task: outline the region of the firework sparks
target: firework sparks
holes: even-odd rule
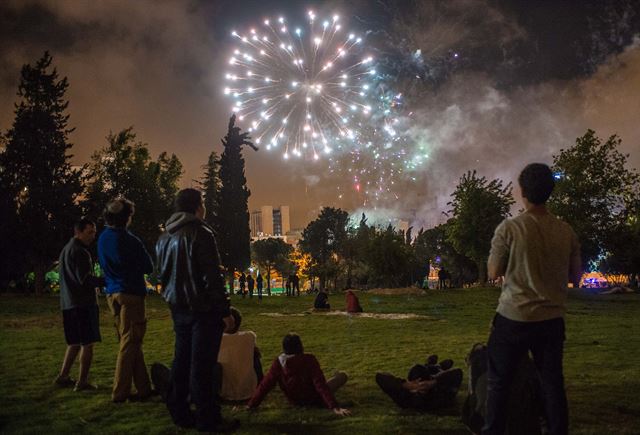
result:
[[[372,66],[373,58],[365,53],[361,37],[344,29],[338,14],[327,20],[319,20],[313,11],[309,11],[306,26],[293,26],[283,17],[265,20],[259,28],[252,28],[247,33],[231,32],[239,42],[228,61],[229,69],[225,76],[227,83],[222,92],[233,101],[231,109],[241,121],[246,122],[257,144],[263,144],[267,150],[280,149],[284,159],[305,157],[317,161],[321,155],[330,156],[336,145],[355,140],[358,122],[370,115],[372,107],[368,102],[372,87],[371,78],[376,72]]]

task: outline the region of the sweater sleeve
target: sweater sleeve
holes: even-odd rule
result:
[[[257,408],[266,396],[274,387],[278,381],[281,374],[282,369],[280,363],[277,358],[276,358],[268,372],[260,383],[257,387],[252,397],[249,401],[247,405],[250,408]]]
[[[328,409],[333,409],[338,407],[337,403],[333,395],[329,389],[324,375],[316,358],[313,355],[310,360],[312,381],[317,392],[321,397]]]

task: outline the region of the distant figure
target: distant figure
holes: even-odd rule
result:
[[[74,235],[64,247],[59,257],[60,287],[60,298],[64,331],[67,347],[60,373],[55,380],[55,384],[61,386],[71,386],[75,384],[75,391],[88,390],[98,388],[88,382],[88,376],[92,361],[94,343],[101,341],[99,325],[99,309],[96,296],[97,288],[104,286],[104,279],[94,275],[92,258],[88,248],[95,239],[96,235],[96,226],[91,220],[84,218],[74,224]],[[69,375],[72,366],[76,359],[80,353],[79,377],[76,383]]]
[[[580,250],[577,236],[570,226],[548,212],[545,205],[554,187],[553,173],[547,165],[535,163],[526,166],[518,178],[526,211],[514,218],[506,219],[496,228],[491,244],[491,249],[487,267],[489,280],[504,276],[500,298],[488,343],[488,387],[487,412],[483,434],[504,434],[506,425],[509,389],[519,362],[530,350],[541,382],[549,433],[555,435],[568,434],[568,410],[562,366],[565,331],[564,317],[568,295],[567,284],[570,279],[577,288],[581,277]]]
[[[245,295],[246,279],[244,272],[241,272],[239,279],[239,283],[240,293],[244,299]]]
[[[107,203],[104,212],[105,228],[98,239],[98,259],[105,276],[105,291],[109,308],[113,315],[119,344],[112,395],[112,401],[118,403],[128,400],[145,400],[151,396],[152,390],[142,348],[147,324],[145,307],[146,287],[145,275],[153,272],[153,264],[150,256],[141,240],[127,229],[131,222],[135,210],[133,202],[120,197]],[[137,391],[135,395],[131,394],[132,380]]]
[[[347,382],[347,375],[343,372],[337,372],[334,377],[326,380],[315,355],[304,353],[303,345],[299,336],[295,334],[287,334],[282,341],[283,353],[274,360],[270,369],[258,387],[247,405],[248,410],[256,409],[271,390],[278,384],[290,403],[297,406],[325,406],[336,414],[342,416],[350,415],[350,411],[339,406],[334,397],[334,393]]]
[[[346,293],[346,304],[347,308],[346,309],[348,313],[360,313],[364,311],[360,305],[359,300],[355,293],[353,291],[349,290]]]
[[[318,293],[315,299],[314,304],[314,309],[321,310],[330,310],[330,305],[328,302],[328,294],[324,291],[326,290],[322,289]]]
[[[256,286],[259,300],[262,300],[263,280],[262,276],[258,270],[258,273],[256,279]]]
[[[300,280],[297,271],[293,273],[292,278],[292,291],[298,296],[300,296]]]
[[[250,273],[248,274],[247,275],[247,286],[250,299],[251,298],[253,297],[253,292],[255,283],[254,279]]]
[[[443,268],[441,268],[438,272],[438,289],[442,289],[446,288],[447,271]]]
[[[291,296],[292,294],[292,282],[291,275],[289,275],[286,280],[285,284],[286,292],[286,296]]]
[[[453,369],[453,360],[444,360],[438,364],[436,355],[431,355],[427,360],[426,364],[417,364],[410,369],[406,380],[387,373],[376,373],[376,383],[399,407],[414,409],[421,411],[430,411],[454,405],[456,396],[462,382],[463,374],[461,369]]]

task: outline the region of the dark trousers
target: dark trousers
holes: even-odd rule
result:
[[[184,426],[194,421],[190,409],[189,400],[195,404],[195,425],[198,430],[212,431],[215,425],[222,421],[220,406],[214,395],[213,372],[216,364],[224,326],[221,316],[213,312],[196,312],[183,308],[171,306],[171,310],[175,334],[175,353],[171,371],[171,377],[167,401],[167,405],[174,423]]]
[[[565,336],[564,320],[560,318],[537,322],[523,322],[513,321],[498,314],[494,318],[492,331],[488,343],[488,374],[487,415],[482,434],[504,434],[507,416],[506,410],[510,384],[520,361],[530,350],[540,379],[544,404],[550,435],[568,434],[568,408],[565,390],[562,366],[563,348]]]
[[[403,408],[415,409],[421,411],[430,411],[453,405],[463,377],[463,373],[461,369],[450,369],[439,373],[432,378],[436,380],[436,384],[432,389],[425,393],[413,393],[403,387],[404,380],[388,373],[376,373],[376,382],[381,389],[399,406]]]

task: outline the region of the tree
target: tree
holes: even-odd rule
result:
[[[390,224],[386,229],[377,231],[370,243],[370,248],[365,258],[374,274],[373,278],[375,283],[386,287],[396,287],[408,284],[407,277],[410,268],[411,256],[411,247],[405,243],[405,238],[403,232],[395,230]]]
[[[27,64],[22,67],[18,91],[19,103],[15,104],[15,117],[12,127],[6,134],[6,147],[0,158],[0,182],[2,206],[7,206],[8,225],[13,221],[12,236],[2,241],[3,245],[8,242],[12,248],[23,249],[28,268],[35,273],[35,293],[40,293],[44,290],[46,272],[51,268],[65,242],[72,231],[73,223],[81,214],[76,202],[81,190],[81,172],[70,165],[71,155],[66,152],[72,148],[67,136],[74,130],[68,127],[69,116],[65,113],[69,103],[63,98],[69,85],[66,77],[59,79],[56,69],[51,70],[52,58],[46,51],[34,66]]]
[[[510,208],[513,202],[511,182],[504,187],[502,181],[498,179],[489,181],[484,177],[478,177],[475,171],[470,171],[462,176],[455,190],[451,196],[452,200],[447,204],[452,207],[449,213],[454,218],[446,228],[447,239],[456,251],[470,258],[476,263],[481,283],[486,283],[486,264],[490,249],[491,240],[495,229],[500,222],[510,215]]]
[[[203,166],[205,173],[203,179],[200,183],[201,187],[204,192],[204,204],[207,211],[205,220],[214,230],[218,239],[221,229],[217,227],[220,221],[220,194],[221,190],[220,169],[220,160],[214,150],[209,156],[207,164]]]
[[[257,149],[250,140],[248,133],[241,133],[241,129],[235,126],[236,118],[234,114],[230,119],[227,134],[222,141],[224,148],[220,161],[220,174],[221,186],[219,198],[219,213],[216,217],[217,223],[214,227],[219,229],[218,238],[218,245],[222,262],[227,271],[232,288],[235,270],[245,270],[250,265],[250,235],[248,201],[250,192],[246,185],[245,170],[245,163],[242,154],[242,148],[245,144],[257,151]]]
[[[281,239],[277,238],[266,238],[268,239],[257,240],[251,244],[251,252],[253,261],[262,269],[267,269],[267,294],[271,294],[271,273],[272,269],[276,269],[282,274],[285,270],[286,265],[289,261],[289,256],[292,252],[293,248]]]
[[[554,158],[553,168],[556,178],[556,186],[548,204],[550,211],[570,224],[580,240],[583,265],[595,268],[614,246],[616,251],[625,250],[625,239],[620,237],[632,213],[633,204],[638,201],[639,177],[637,172],[626,168],[627,156],[617,151],[622,140],[614,134],[605,142],[598,138],[593,130],[588,130],[583,136],[576,139],[576,143],[571,148],[563,149]],[[630,238],[627,243],[633,243]]]
[[[147,144],[137,141],[134,130],[130,127],[115,134],[111,133],[107,136],[107,146],[94,153],[88,168],[86,180],[86,198],[82,205],[90,216],[99,216],[107,202],[115,197],[124,196],[135,203],[135,214],[131,228],[143,241],[150,252],[154,252],[154,246],[160,233],[163,224],[173,211],[173,200],[179,188],[178,182],[183,172],[182,164],[174,154],[170,156],[165,152],[161,153],[156,161],[152,160]]]
[[[330,207],[326,207],[321,210],[320,215],[314,221],[310,222],[304,230],[300,242],[300,246],[303,251],[311,255],[313,262],[311,269],[312,273],[319,277],[321,290],[325,288],[328,278],[332,277],[336,277],[339,271],[338,262],[339,258],[338,256],[343,244],[347,238],[348,213],[340,209]]]

